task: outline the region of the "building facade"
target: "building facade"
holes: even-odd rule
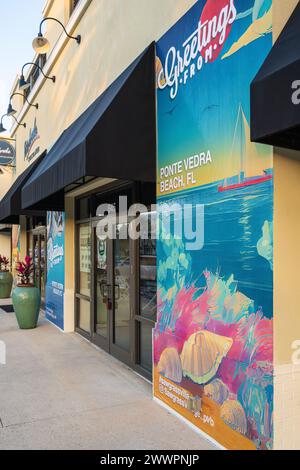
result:
[[[22,199],[17,210],[17,196],[0,222],[12,225],[10,248],[7,233],[0,235],[1,252],[10,252],[13,262],[29,253],[34,259],[36,284],[40,287],[46,318],[65,332],[75,331],[127,364],[154,384],[154,397],[222,447],[236,449],[299,448],[300,400],[300,371],[296,356],[300,338],[299,304],[297,282],[299,223],[297,177],[300,172],[298,152],[275,147],[250,145],[250,85],[298,3],[294,0],[222,0],[218,2],[186,0],[78,0],[48,0],[40,18],[57,18],[72,37],[81,36],[80,44],[68,37],[56,21],[45,21],[42,32],[52,46],[47,53],[24,59],[37,64],[26,68],[25,78],[29,85],[22,96],[16,94],[10,99],[18,120],[27,126],[13,124],[10,135],[16,145],[16,173],[7,177],[2,202],[13,183],[17,185]],[[149,210],[146,217],[149,222],[157,199],[159,207],[166,202],[204,206],[205,238],[194,253],[174,240],[153,237],[151,230],[143,240],[124,237],[136,217],[124,218],[119,196],[127,197],[127,205],[141,204]],[[121,217],[114,225],[115,239],[98,237],[98,228],[103,216],[103,204],[113,208]],[[203,35],[202,51],[199,55],[199,20],[210,26]],[[230,214],[217,196],[235,205]],[[219,41],[219,46],[210,50],[209,34]],[[11,95],[19,92],[19,75],[13,85]],[[217,183],[216,196],[207,193]],[[243,191],[242,199],[231,191]],[[257,207],[250,204],[256,197]],[[259,181],[263,190],[258,195]]]

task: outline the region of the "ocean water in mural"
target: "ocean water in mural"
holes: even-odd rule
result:
[[[160,237],[157,245],[158,271],[158,318],[154,334],[154,391],[156,396],[226,448],[233,449],[271,449],[273,441],[273,177],[272,148],[251,143],[249,126],[250,110],[249,94],[250,84],[271,47],[271,0],[209,0],[199,2],[159,41],[157,49],[158,148],[158,204],[175,203],[182,208],[187,204],[204,206],[204,247],[200,250],[187,249],[187,239],[174,236],[172,223],[169,238],[165,238],[164,220],[160,224]]]

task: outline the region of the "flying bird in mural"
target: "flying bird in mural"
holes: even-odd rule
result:
[[[168,111],[163,114],[168,115],[172,116],[174,112],[177,107],[177,105],[176,105],[173,107]]]
[[[219,108],[219,105],[211,104],[213,105],[209,105],[204,108],[203,107],[202,113],[206,112],[207,111],[213,110],[214,109]]]
[[[242,36],[241,36],[221,58],[224,59],[232,55],[237,52],[244,47],[269,33],[271,33],[272,29],[272,0],[255,0],[253,8],[247,10],[238,14],[236,20],[239,20],[251,15],[252,15],[252,23]]]

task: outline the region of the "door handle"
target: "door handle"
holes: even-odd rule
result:
[[[110,311],[112,311],[113,307],[113,298],[112,293],[113,295],[112,286],[108,284],[107,285],[107,294],[108,292],[107,299],[107,309]]]
[[[104,298],[108,298],[109,294],[108,291],[109,291],[108,287],[108,283],[107,285],[104,281],[100,282],[100,290],[101,294]]]
[[[119,285],[115,285],[115,299],[118,300],[120,299],[120,287]]]

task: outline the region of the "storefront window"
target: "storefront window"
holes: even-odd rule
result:
[[[79,299],[79,313],[80,311],[79,320],[79,328],[83,330],[88,333],[90,333],[90,302],[82,299]]]
[[[143,323],[143,321],[140,325],[140,365],[145,369],[149,371],[151,371],[152,367],[152,333],[153,329],[151,324]]]
[[[141,188],[137,185],[124,185],[99,193],[95,193],[76,201],[77,233],[77,275],[76,296],[77,300],[76,325],[80,333],[102,348],[119,358],[147,377],[151,379],[152,367],[152,333],[156,319],[156,227],[152,227],[156,217],[156,212],[147,212],[140,214],[139,220],[144,221],[139,226],[140,235],[139,239],[130,238],[128,232],[137,222],[136,218],[126,222],[115,222],[114,228],[116,237],[101,238],[98,233],[98,226],[101,216],[97,209],[102,203],[105,207],[101,208],[104,214],[108,204],[114,206],[116,214],[125,213],[124,202],[128,207],[140,196],[144,194],[147,202],[151,202],[151,192],[148,187]],[[126,200],[119,201],[120,196],[127,196]],[[147,207],[142,196],[141,202]]]
[[[145,216],[148,220],[148,234],[140,240],[140,279],[139,283],[140,287],[140,310],[139,315],[154,322],[156,321],[156,294],[157,290],[156,279],[156,241],[154,232],[156,228],[151,226],[151,214]]]
[[[27,253],[32,259],[33,257],[33,237],[32,232],[27,232]]]
[[[141,227],[142,236],[140,241],[139,254],[140,261],[139,266],[140,273],[139,278],[139,354],[139,363],[142,368],[150,372],[152,368],[152,331],[155,325],[156,317],[157,284],[156,281],[156,242],[155,235],[156,227],[150,224],[155,220],[156,213],[144,214],[144,221],[143,228]],[[148,225],[148,229],[146,233],[142,233],[147,227]],[[145,223],[145,218],[147,221],[147,226]]]
[[[90,216],[90,197],[80,199],[77,203],[77,219],[80,220],[88,219]]]
[[[80,294],[85,296],[90,297],[91,281],[91,229],[89,224],[82,224],[79,228],[79,290]]]
[[[96,278],[96,317],[95,315],[96,326],[95,324],[96,333],[101,336],[107,338],[108,334],[108,288],[107,261],[107,240],[101,240],[97,238],[97,255]]]
[[[121,240],[119,237],[119,232],[121,228],[120,224],[117,228],[117,240],[115,240],[114,249],[114,259],[115,299],[115,344],[128,352],[130,348],[130,254],[129,239]]]

